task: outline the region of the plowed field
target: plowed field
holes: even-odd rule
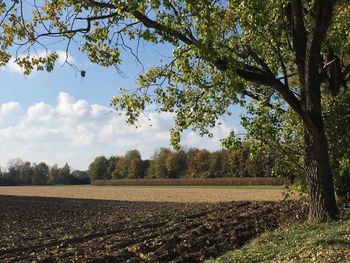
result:
[[[0,196],[0,262],[181,262],[201,262],[205,259],[219,255],[228,250],[242,245],[264,231],[276,228],[281,220],[304,216],[305,210],[296,202],[271,202],[267,201],[255,202],[243,201],[219,203],[185,203],[151,202],[114,201],[98,200],[32,197]]]

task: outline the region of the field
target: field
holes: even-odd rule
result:
[[[222,186],[257,186],[261,185],[270,186],[278,186],[287,185],[292,182],[287,178],[277,177],[242,177],[244,178],[236,177],[229,177],[227,178],[172,178],[162,179],[158,178],[146,179],[116,179],[100,180],[96,180],[92,182],[95,185],[112,186],[131,186],[129,185],[138,186],[175,186],[173,185],[182,186]]]
[[[172,202],[213,202],[240,201],[254,201],[258,200],[267,201],[277,201],[282,199],[283,187],[279,186],[221,186],[209,187],[201,186],[199,187],[163,186],[85,186],[22,186],[18,187],[0,187],[0,195],[36,196],[57,197],[82,198],[87,199],[121,200],[136,201],[149,201]]]
[[[287,218],[304,217],[305,211],[297,202],[245,201],[210,203],[191,203],[128,201],[117,201],[82,199],[12,196],[0,195],[0,262],[139,262],[201,262],[208,258],[217,256],[230,249],[240,247],[245,243],[264,231],[276,228],[280,222]],[[87,187],[82,189],[90,190],[94,188]],[[25,190],[30,188],[12,188]],[[46,189],[61,189],[58,187]],[[77,191],[76,187],[71,189]]]

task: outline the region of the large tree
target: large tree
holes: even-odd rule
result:
[[[105,179],[110,179],[111,177],[111,175],[109,173],[109,165],[110,165],[106,157],[104,156],[99,156],[94,159],[94,161],[89,165],[88,174],[89,176],[92,181],[96,180]]]
[[[4,36],[0,40],[4,49],[15,39],[29,48],[36,43],[45,44],[44,38],[62,36],[68,39],[67,49],[74,40],[89,57],[91,61],[104,66],[118,65],[121,61],[119,56],[121,47],[125,46],[125,37],[140,38],[154,42],[168,42],[174,45],[173,60],[163,65],[151,69],[139,79],[138,89],[113,98],[115,108],[126,110],[130,122],[134,123],[148,103],[156,102],[161,105],[160,111],[176,112],[175,126],[171,131],[173,144],[178,146],[180,131],[191,126],[204,134],[209,132],[208,127],[214,126],[219,116],[229,113],[230,105],[237,103],[244,104],[247,97],[270,107],[277,107],[277,102],[282,101],[282,108],[289,107],[296,113],[303,127],[305,167],[310,199],[310,210],[309,217],[311,221],[320,221],[337,217],[337,208],[334,193],[333,178],[331,172],[321,104],[323,87],[332,96],[336,96],[340,90],[349,80],[350,66],[348,62],[350,46],[349,28],[350,4],[345,0],[232,0],[228,1],[212,0],[98,0],[59,0],[33,1],[34,12],[32,20],[23,18],[27,14],[23,10],[23,2],[19,0],[7,5],[2,3],[0,15],[9,18],[0,20]],[[18,62],[28,74],[32,69],[52,69],[53,60],[58,57],[53,54],[47,58],[19,57]],[[8,54],[2,50],[0,58],[2,62],[8,60]]]

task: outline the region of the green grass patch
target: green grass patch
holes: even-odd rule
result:
[[[234,250],[216,259],[206,261],[213,263],[238,263],[283,262],[296,262],[300,263],[321,262],[350,262],[350,220],[349,217],[346,219],[313,225],[305,223],[294,224],[282,227],[272,232],[265,233],[247,245],[240,249]]]

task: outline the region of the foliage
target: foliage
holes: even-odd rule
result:
[[[103,179],[107,179],[111,178],[110,175],[111,174],[108,174],[110,163],[109,165],[108,161],[105,156],[99,156],[94,159],[94,160],[89,166],[88,173],[91,180]]]
[[[188,169],[187,176],[195,178],[196,177],[208,177],[207,173],[209,169],[209,156],[210,154],[208,150],[204,149],[201,150],[193,148],[188,150]]]
[[[29,162],[25,162],[18,158],[9,161],[7,171],[0,170],[0,185],[37,185],[60,184],[89,184],[90,180],[85,172],[77,170],[71,173],[70,168],[68,164],[66,164],[61,168],[56,165],[50,167],[43,162],[41,162],[38,164],[32,164]]]
[[[203,149],[190,148],[189,150],[173,151],[167,148],[161,148],[154,153],[149,160],[143,160],[139,151],[135,150],[129,150],[125,155],[112,157],[108,160],[115,162],[114,169],[111,174],[107,168],[106,158],[102,156],[96,158],[89,166],[89,172],[91,180],[108,179],[133,179],[148,178],[152,179],[171,178],[207,178],[230,177],[260,177],[279,176],[271,172],[276,161],[272,151],[264,153],[255,154],[251,149],[254,143],[246,141],[241,143],[241,147],[221,150],[214,152]],[[98,170],[99,175],[94,177]]]
[[[112,178],[116,179],[129,178],[139,178],[144,177],[145,172],[148,166],[148,161],[144,161],[141,159],[141,155],[139,151],[137,150],[130,150],[123,156],[119,156],[115,157],[116,162],[114,171],[112,171]]]
[[[257,104],[255,101],[249,104],[247,113],[243,118],[243,125],[247,131],[247,137],[254,141],[251,148],[259,157],[259,152],[268,152],[274,155],[274,164],[272,167],[272,173],[295,179],[299,186],[299,190],[306,192],[305,165],[303,155],[303,131],[296,114],[289,109],[285,110],[275,109]],[[350,114],[349,108],[350,102],[350,90],[341,90],[339,95],[335,97],[331,97],[326,94],[323,95],[324,120],[326,133],[328,139],[330,159],[332,171],[335,179],[335,187],[338,197],[342,198],[350,194],[350,168],[349,164],[350,156],[350,132],[349,128]]]
[[[3,17],[1,27],[3,35],[1,39],[3,64],[9,60],[10,56],[6,51],[16,43],[20,43],[19,48],[29,52],[34,49],[37,42],[41,43],[48,37],[64,36],[72,45],[73,40],[82,44],[78,47],[86,53],[92,62],[104,66],[117,66],[122,62],[120,56],[123,47],[127,48],[123,37],[133,39],[137,38],[156,43],[170,42],[174,47],[173,60],[160,66],[155,66],[139,77],[137,90],[121,89],[122,95],[113,97],[112,104],[118,109],[125,110],[130,123],[135,123],[142,110],[151,102],[160,105],[159,111],[176,112],[176,123],[171,131],[173,145],[178,147],[180,132],[191,126],[203,134],[210,133],[208,127],[213,127],[220,115],[231,114],[229,106],[233,104],[245,105],[245,97],[249,97],[266,106],[285,99],[275,87],[271,89],[263,89],[260,85],[270,86],[263,79],[262,72],[278,76],[291,91],[296,92],[300,89],[299,81],[295,74],[296,67],[294,57],[295,53],[291,37],[289,15],[290,1],[283,0],[275,1],[251,0],[243,1],[218,1],[214,0],[196,1],[133,1],[73,1],[64,1],[47,1],[42,5],[26,6],[21,2],[16,4],[2,3],[0,13]],[[330,27],[322,52],[326,52],[330,44],[335,52],[348,57],[350,38],[347,30],[349,7],[347,1],[338,1],[333,22]],[[51,70],[58,55],[48,53],[47,56],[22,56],[16,60],[27,74],[36,69]],[[25,7],[32,12],[32,17],[28,17],[20,11]],[[310,10],[312,4],[308,4],[305,10]],[[253,79],[253,72],[260,80]]]
[[[85,171],[75,170],[71,173],[72,178],[77,178],[75,179],[73,184],[90,184],[90,179],[88,175],[88,172]]]
[[[269,153],[274,160],[274,162],[271,168],[271,173],[281,176],[290,178],[292,181],[296,181],[300,186],[302,191],[306,191],[305,172],[305,167],[303,143],[303,129],[296,114],[290,108],[284,109],[279,107],[273,108],[259,104],[254,101],[248,104],[248,105],[246,114],[242,116],[242,124],[247,131],[247,138],[255,142],[251,145],[251,150],[257,155]]]
[[[48,183],[49,167],[43,162],[42,162],[38,164],[34,164],[33,170],[32,183],[34,185],[44,185]]]
[[[349,164],[350,156],[350,111],[349,107],[350,103],[350,91],[348,90],[342,90],[338,96],[324,100],[325,116],[325,122],[328,139],[331,160],[331,164],[334,175],[337,194],[341,197],[348,195],[350,199],[350,162]]]
[[[161,148],[152,155],[150,163],[150,166],[146,173],[148,178],[167,178],[168,176],[167,170],[165,162],[167,158],[167,156],[171,154],[171,150],[167,148]]]

